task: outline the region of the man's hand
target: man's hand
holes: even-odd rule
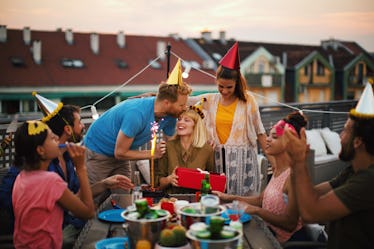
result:
[[[307,152],[308,152],[309,148],[306,141],[306,137],[305,128],[300,129],[300,138],[287,126],[285,126],[285,130],[284,134],[286,138],[286,144],[287,142],[286,150],[289,155],[294,163],[303,162],[305,162]]]
[[[111,176],[106,178],[102,180],[102,182],[107,189],[122,189],[126,190],[131,189],[135,186],[134,185],[129,178],[123,175],[116,174],[116,175]]]
[[[66,147],[68,152],[70,156],[73,161],[73,163],[77,170],[80,169],[85,168],[85,153],[86,149],[84,146],[73,144],[75,143],[67,143],[67,145]]]

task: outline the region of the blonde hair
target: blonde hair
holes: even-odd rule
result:
[[[188,95],[193,91],[187,83],[185,83],[181,85],[170,85],[166,83],[162,83],[159,85],[159,89],[156,97],[158,101],[166,99],[173,103],[174,103],[178,100],[178,96],[181,95]]]
[[[191,109],[188,109],[179,116],[185,116],[189,117],[194,121],[195,125],[194,127],[192,137],[193,135],[193,140],[192,144],[194,147],[201,148],[207,143],[208,139],[208,133],[204,123],[202,119],[199,114],[195,111]],[[179,138],[179,134],[175,134],[174,138]]]

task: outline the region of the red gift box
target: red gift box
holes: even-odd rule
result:
[[[201,181],[204,179],[206,171],[200,171],[196,169],[192,169],[188,168],[178,167],[176,170],[176,174],[179,178],[178,179],[178,185],[181,187],[189,188],[199,190],[201,189]],[[226,181],[226,176],[217,174],[218,173],[210,173],[210,183],[212,190],[215,190],[223,192],[225,191]]]

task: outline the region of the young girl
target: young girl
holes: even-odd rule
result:
[[[66,182],[56,173],[46,171],[51,160],[59,155],[60,151],[58,147],[58,138],[49,128],[46,124],[40,121],[32,120],[34,121],[27,121],[20,126],[15,135],[15,164],[21,166],[23,170],[18,175],[14,184],[12,198],[15,219],[14,238],[14,242],[15,248],[62,248],[62,232],[63,208],[67,209],[77,217],[88,219],[94,216],[95,210],[91,192],[87,176],[85,164],[85,147],[68,144],[67,149],[74,162],[81,187],[79,193],[79,197],[74,195],[67,187]]]

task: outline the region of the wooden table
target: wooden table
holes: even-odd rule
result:
[[[282,248],[278,242],[269,230],[261,218],[253,216],[251,221],[244,224],[243,229],[243,249],[280,249]],[[120,231],[122,225],[117,223],[110,223],[99,220],[97,217],[89,220],[83,229],[76,242],[74,248],[77,249],[95,249],[95,245],[97,241],[107,238],[111,231],[112,230]],[[98,213],[105,210],[112,209],[111,200],[115,200],[118,205],[124,208],[132,204],[132,196],[129,194],[113,194],[107,198],[96,212]],[[185,199],[194,202],[194,195],[175,195],[179,199]]]

